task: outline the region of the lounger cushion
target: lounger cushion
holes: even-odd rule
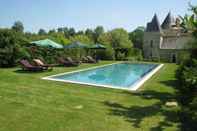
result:
[[[37,59],[34,59],[34,60],[38,65],[43,66],[44,66],[44,64],[41,60]]]

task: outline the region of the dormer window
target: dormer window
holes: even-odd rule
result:
[[[150,45],[151,48],[153,48],[153,40],[151,40]]]

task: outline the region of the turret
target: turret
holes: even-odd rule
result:
[[[147,24],[146,32],[162,32],[162,30],[160,24],[160,23],[156,14],[155,14],[152,20],[152,21]]]

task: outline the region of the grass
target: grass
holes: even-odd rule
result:
[[[39,79],[45,76],[52,75],[59,73],[85,68],[98,65],[113,63],[109,61],[103,61],[103,62],[93,65],[84,64],[79,67],[71,67],[67,68],[59,67],[50,72],[34,73],[24,73],[16,71],[19,68],[4,69],[0,69],[0,130],[5,131],[44,131],[42,130],[51,131],[119,131],[150,131],[157,131],[162,130],[173,131],[178,130],[178,120],[176,112],[178,108],[170,108],[165,106],[165,102],[175,99],[175,93],[174,86],[175,82],[174,74],[177,67],[175,64],[167,64],[156,74],[141,87],[139,91],[135,92],[88,86],[84,85],[72,84]]]

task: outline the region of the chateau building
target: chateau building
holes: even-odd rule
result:
[[[167,16],[161,25],[156,14],[154,16],[151,22],[147,23],[147,25],[144,36],[143,50],[143,54],[145,59],[154,60],[162,60],[172,62],[177,62],[177,61],[179,57],[178,57],[180,53],[188,48],[188,44],[191,39],[192,39],[191,34],[192,33],[186,33],[182,27],[180,25],[180,21],[177,17],[176,19],[172,16],[170,12],[169,12]]]

